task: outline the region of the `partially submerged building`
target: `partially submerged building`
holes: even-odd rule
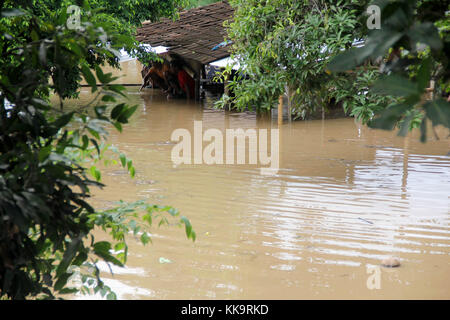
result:
[[[188,10],[183,11],[179,14],[179,18],[175,20],[164,18],[157,22],[144,22],[142,27],[137,30],[137,40],[144,44],[147,44],[153,47],[163,46],[167,48],[169,54],[175,54],[184,60],[188,67],[188,71],[194,79],[196,83],[196,99],[200,98],[200,84],[208,81],[205,67],[211,63],[225,58],[229,56],[227,44],[225,41],[226,33],[224,22],[233,17],[233,9],[226,1],[222,1],[208,5]]]

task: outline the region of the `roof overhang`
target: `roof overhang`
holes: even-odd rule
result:
[[[216,50],[211,50],[226,39],[226,31],[222,23],[233,17],[233,8],[226,1],[222,1],[201,7],[183,11],[180,14],[179,19],[175,20],[164,18],[157,22],[144,22],[141,28],[137,29],[137,40],[153,47],[162,46],[166,47],[172,52],[184,58],[194,60],[204,64],[219,60],[229,56],[228,47],[226,46],[221,47]]]

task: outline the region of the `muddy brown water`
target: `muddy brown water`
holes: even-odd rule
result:
[[[277,128],[277,122],[248,113],[230,113],[211,109],[212,97],[201,103],[178,100],[168,100],[157,90],[149,89],[139,92],[137,87],[128,87],[127,94],[131,103],[140,106],[122,135],[112,130],[109,141],[133,159],[137,175],[133,180],[118,166],[107,167],[103,173],[103,182],[108,186],[101,190],[94,190],[94,204],[99,208],[107,208],[115,201],[144,199],[151,203],[172,205],[190,219],[197,234],[197,242],[187,240],[183,229],[166,226],[152,229],[153,244],[144,247],[130,235],[130,253],[127,268],[113,268],[114,275],[110,274],[107,266],[103,266],[104,281],[116,291],[120,299],[435,299],[450,299],[450,200],[450,165],[448,131],[437,127],[438,140],[431,134],[426,144],[420,144],[417,131],[404,138],[397,137],[395,133],[368,129],[349,118],[286,123],[280,127],[280,169],[276,175],[261,175],[258,165],[209,165],[203,164],[174,166],[171,160],[172,143],[171,134],[175,129],[185,128],[193,133],[193,121],[203,121],[203,129],[216,128],[223,131],[227,128]],[[379,268],[381,260],[388,256],[398,257],[402,263],[399,268]],[[90,93],[84,88],[81,93],[81,102],[90,99]],[[140,77],[128,74],[125,84]],[[132,65],[128,70],[138,72],[140,68]]]

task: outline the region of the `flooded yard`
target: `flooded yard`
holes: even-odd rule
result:
[[[114,276],[104,265],[105,282],[117,292],[119,299],[414,299],[450,299],[450,203],[449,199],[450,173],[449,141],[444,130],[438,130],[441,141],[430,135],[427,144],[420,144],[417,131],[402,139],[393,132],[372,130],[355,122],[353,118],[283,123],[279,133],[279,169],[276,175],[262,175],[258,165],[216,165],[198,164],[174,166],[170,155],[176,143],[170,140],[174,129],[184,128],[193,133],[194,121],[202,121],[203,130],[214,128],[225,132],[226,128],[259,129],[277,128],[277,122],[248,113],[232,113],[211,109],[213,98],[202,102],[166,99],[159,90],[147,89],[140,93],[136,87],[128,87],[129,103],[140,106],[122,135],[111,130],[110,142],[131,158],[136,169],[136,177],[132,179],[118,167],[107,167],[103,173],[104,190],[94,190],[94,203],[99,208],[108,208],[117,200],[131,201],[144,199],[149,202],[174,206],[190,219],[197,234],[196,243],[187,240],[183,229],[167,226],[153,229],[153,245],[142,246],[130,236],[130,254],[126,269],[113,268]],[[402,265],[398,268],[380,268],[381,259],[389,256],[399,257]],[[89,100],[89,91],[81,91],[81,101]]]

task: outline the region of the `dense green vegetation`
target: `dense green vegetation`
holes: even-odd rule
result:
[[[229,25],[228,34],[233,43],[232,48],[233,56],[239,60],[249,78],[243,81],[235,81],[230,85],[236,95],[235,108],[242,110],[248,107],[258,110],[270,110],[277,102],[280,95],[287,90],[291,100],[297,100],[294,104],[294,112],[300,116],[304,116],[331,99],[335,95],[355,97],[359,88],[350,87],[344,94],[330,90],[343,80],[345,87],[346,78],[332,76],[326,72],[327,57],[351,45],[355,35],[363,33],[356,13],[361,12],[363,5],[359,6],[350,1],[341,2],[339,6],[330,6],[328,1],[287,1],[230,1],[235,10],[235,18]],[[341,92],[345,88],[340,86]],[[226,102],[227,96],[222,100]]]
[[[422,143],[426,141],[427,123],[429,119],[433,127],[440,124],[450,129],[450,103],[444,99],[450,94],[450,5],[440,1],[374,1],[381,9],[381,25],[379,30],[373,30],[368,33],[364,46],[360,48],[352,48],[334,58],[328,67],[335,72],[342,72],[353,69],[370,60],[374,60],[389,54],[389,58],[380,67],[383,74],[371,87],[370,92],[376,92],[385,96],[392,97],[392,102],[388,104],[380,104],[379,109],[375,117],[371,117],[367,122],[371,127],[391,130],[395,127],[399,126],[399,135],[406,135],[409,128],[420,126]]]
[[[125,96],[123,87],[110,84],[115,78],[110,74],[102,73],[101,64],[117,65],[117,49],[135,46],[134,40],[120,26],[133,27],[132,12],[140,8],[137,1],[102,2],[110,10],[94,9],[101,1],[77,1],[81,5],[80,28],[69,28],[71,15],[66,12],[69,1],[0,1],[0,254],[0,298],[18,299],[35,298],[54,298],[62,294],[94,291],[112,299],[116,296],[102,281],[97,263],[100,259],[119,266],[126,264],[128,250],[126,236],[131,232],[145,244],[150,241],[148,228],[155,223],[164,224],[173,218],[180,225],[184,225],[187,237],[195,240],[195,235],[189,221],[174,208],[137,202],[132,204],[122,203],[105,211],[98,211],[89,204],[90,188],[101,187],[101,173],[95,164],[101,161],[104,165],[118,163],[134,177],[135,171],[132,161],[106,143],[107,128],[112,127],[121,131],[137,107],[118,101]],[[65,107],[64,98],[75,94],[81,75],[88,82],[95,97],[91,103],[69,110]],[[149,11],[139,18],[148,19],[174,14],[178,1],[148,1]],[[92,233],[95,228],[101,228],[111,235],[112,241],[97,241]],[[54,93],[59,97],[59,105],[49,104],[49,96]],[[102,85],[98,87],[94,74]]]
[[[160,1],[147,0],[143,2],[134,0],[122,1],[90,0],[90,1],[53,0],[3,1],[3,8],[20,8],[24,6],[30,8],[31,12],[45,24],[62,25],[77,17],[77,12],[67,12],[67,8],[73,4],[78,4],[81,8],[79,16],[100,32],[101,42],[109,44],[111,49],[117,50],[124,49],[131,54],[145,61],[151,60],[155,56],[140,47],[134,36],[137,28],[143,20],[155,20],[162,16],[176,17],[177,9],[187,4],[184,0]],[[58,75],[65,86],[58,91],[62,98],[76,96],[81,76],[81,70],[79,65],[65,66],[65,73]],[[119,67],[116,55],[98,55],[96,50],[89,50],[86,54],[86,61],[91,68],[106,63]],[[19,21],[15,21],[11,28],[17,29]],[[48,31],[41,28],[40,32],[45,37]],[[24,21],[19,23],[28,24]]]
[[[311,1],[273,0],[255,1],[233,0],[229,2],[235,9],[235,19],[228,24],[228,36],[233,43],[231,47],[233,57],[241,63],[241,74],[247,74],[247,79],[237,78],[229,84],[235,95],[233,99],[234,107],[240,110],[246,109],[269,110],[275,106],[280,95],[287,92],[294,116],[304,118],[320,109],[338,105],[347,113],[374,127],[390,129],[399,124],[401,128],[401,134],[405,134],[410,127],[425,126],[424,114],[436,124],[442,124],[448,127],[449,111],[448,103],[438,97],[449,91],[448,72],[449,42],[448,5],[440,1],[358,1],[348,0],[326,1]],[[381,10],[382,30],[368,30],[366,9],[371,4],[378,4]],[[431,76],[435,82],[434,93],[437,101],[427,103],[425,108],[417,107]],[[348,54],[338,55],[343,51],[359,43],[365,43],[363,48],[350,50]],[[225,95],[217,106],[222,107],[229,103],[231,98]],[[386,80],[376,82],[384,73],[391,74]],[[393,59],[392,53],[400,52],[400,56]],[[404,79],[397,78],[402,68]],[[409,107],[397,107],[405,102]],[[410,88],[417,85],[417,91]]]

